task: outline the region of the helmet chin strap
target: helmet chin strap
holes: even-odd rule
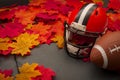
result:
[[[69,52],[75,55],[79,55],[83,53],[85,54],[89,54],[88,53],[86,50],[90,49],[88,48],[81,49],[76,47],[75,47],[72,45],[68,43],[67,42],[67,47]]]
[[[67,43],[67,48],[69,52],[75,55],[76,55],[76,52],[78,52],[79,48],[75,47],[70,44]]]

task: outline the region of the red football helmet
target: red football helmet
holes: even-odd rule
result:
[[[105,10],[101,7],[100,7],[97,5],[93,3],[91,3],[83,5],[83,7],[73,10],[69,17],[69,19],[67,23],[66,21],[64,25],[65,27],[65,33],[64,37],[65,41],[65,49],[66,49],[68,54],[73,57],[78,58],[82,58],[89,57],[89,56],[91,49],[93,46],[96,40],[100,35],[101,34],[105,31],[107,23],[107,16]]]

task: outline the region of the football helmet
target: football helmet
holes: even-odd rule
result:
[[[81,7],[82,8],[78,8],[74,10],[73,10],[68,18],[68,23],[66,20],[64,24],[65,31],[64,32],[65,48],[68,54],[73,57],[76,58],[84,58],[89,57],[91,50],[97,38],[105,31],[107,23],[107,18],[106,11],[101,7],[94,3],[88,3],[90,4],[86,4]]]

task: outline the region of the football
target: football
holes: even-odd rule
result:
[[[97,40],[91,51],[90,56],[90,61],[100,67],[108,70],[116,71],[120,71],[120,31],[115,31],[113,32],[109,32],[105,34],[100,38]]]

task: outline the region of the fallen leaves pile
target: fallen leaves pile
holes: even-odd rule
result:
[[[26,63],[24,64],[20,67],[19,68],[19,73],[17,74],[13,77],[12,76],[12,70],[3,70],[5,71],[0,70],[0,80],[53,80],[51,79],[55,76],[55,72],[49,68],[45,68],[43,65],[41,66],[36,63],[28,64],[30,63]]]
[[[76,7],[80,7],[84,4],[89,2],[93,2],[98,4],[99,6],[103,6],[104,4],[105,3],[101,0],[30,0],[28,4],[29,5],[22,5],[12,6],[0,8],[0,54],[3,55],[8,55],[12,54],[24,56],[26,55],[30,55],[32,49],[39,45],[44,44],[50,44],[54,42],[58,44],[56,45],[60,48],[63,48],[64,46],[64,38],[63,40],[64,28],[63,23],[68,20],[68,17],[71,11],[75,9]],[[45,79],[46,77],[50,79],[46,79],[48,80],[51,80],[51,76],[55,76],[55,74],[52,70],[44,68],[44,66],[38,66],[40,65],[34,63],[30,65],[28,63],[24,63],[22,67],[19,68],[20,73],[15,76],[16,78],[16,80],[26,80],[47,80]],[[106,8],[105,6],[106,13],[108,16],[108,30],[113,31],[120,30],[120,0],[109,0],[108,6]],[[12,72],[11,70],[3,71],[0,70],[0,79],[5,80],[13,80],[13,77],[11,76]],[[28,68],[31,70],[26,70]],[[30,73],[30,74],[27,73],[31,72]],[[22,76],[25,75],[27,76]]]

